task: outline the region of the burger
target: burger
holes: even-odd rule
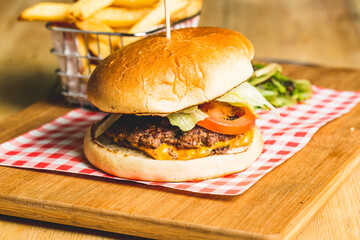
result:
[[[89,128],[84,139],[84,153],[90,163],[109,174],[124,178],[140,180],[171,182],[204,180],[231,174],[247,169],[261,154],[263,147],[262,135],[255,124],[257,116],[255,110],[256,106],[273,108],[253,86],[246,82],[253,74],[252,59],[254,55],[254,48],[250,41],[239,33],[228,29],[209,27],[174,29],[169,40],[164,32],[144,38],[123,48],[109,56],[99,64],[90,77],[87,88],[87,96],[91,103],[103,112],[109,113],[106,117]]]

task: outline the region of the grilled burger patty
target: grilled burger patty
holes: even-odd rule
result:
[[[117,144],[121,146],[127,146],[136,145],[148,147],[155,149],[164,143],[175,146],[181,149],[194,149],[200,146],[211,146],[221,141],[222,142],[233,139],[236,136],[212,132],[196,125],[192,130],[185,132],[181,131],[178,127],[172,126],[166,117],[148,116],[122,115],[106,132],[107,137],[117,138]],[[226,153],[227,148],[220,148],[218,149],[214,149],[214,154]]]

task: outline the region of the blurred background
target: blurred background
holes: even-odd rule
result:
[[[241,32],[253,42],[256,51],[255,58],[261,60],[330,66],[345,68],[360,68],[360,0],[279,0],[275,1],[263,0],[204,0],[200,24],[202,26],[216,26],[228,28]],[[44,23],[36,22],[20,22],[16,20],[22,10],[41,1],[37,0],[15,0],[11,1],[0,1],[0,120],[15,113],[35,102],[46,98],[59,88],[59,80],[53,72],[57,67],[57,60],[49,51],[52,46],[50,32],[45,28]],[[65,0],[57,2],[70,2]]]

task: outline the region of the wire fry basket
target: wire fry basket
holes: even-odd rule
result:
[[[92,71],[100,61],[117,49],[123,47],[126,41],[154,34],[165,30],[165,26],[161,25],[154,29],[144,32],[131,34],[127,33],[111,32],[103,32],[85,31],[74,28],[60,26],[54,23],[47,23],[45,27],[51,31],[53,43],[53,47],[49,52],[57,56],[59,67],[55,72],[61,79],[61,93],[70,104],[91,107],[92,105],[88,100],[86,94],[87,83]],[[200,11],[193,16],[177,21],[171,25],[171,29],[176,29],[188,27],[197,27],[200,19]]]

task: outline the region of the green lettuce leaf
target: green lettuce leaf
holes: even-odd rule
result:
[[[280,65],[278,64],[273,63],[266,65],[262,65],[258,64],[257,66],[254,66],[256,69],[253,76],[249,81],[252,85],[257,85],[262,83],[266,81],[271,78],[274,74],[282,72],[282,69]]]
[[[293,96],[300,102],[302,102],[311,97],[312,93],[312,89],[311,84],[308,80],[300,79],[294,81],[295,83],[295,88],[293,92]]]
[[[312,93],[312,88],[310,82],[307,80],[293,80],[283,75],[281,66],[277,64],[272,64],[264,65],[266,64],[252,63],[255,71],[253,77],[248,81],[259,90],[266,99],[268,101],[275,107],[291,106],[295,104],[303,102],[311,97]]]
[[[168,118],[171,124],[171,125],[179,127],[182,131],[188,131],[195,127],[195,126],[199,121],[203,120],[209,116],[198,108],[199,107],[195,106],[193,107],[187,108],[183,110],[167,115]]]
[[[278,116],[279,116],[279,114],[276,109],[272,106],[256,88],[249,83],[245,82],[240,85],[222,96],[216,99],[218,101],[226,102],[232,105],[237,106],[242,106],[246,107],[252,111],[256,115],[254,106],[255,107],[259,107],[263,108],[266,107],[270,109]]]

